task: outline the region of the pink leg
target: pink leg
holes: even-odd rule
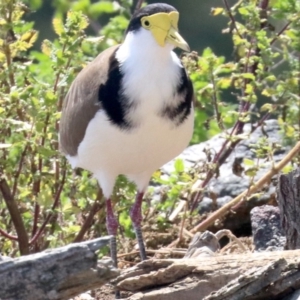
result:
[[[142,260],[146,260],[147,258],[141,229],[142,215],[141,209],[144,193],[142,192],[138,192],[136,196],[136,198],[135,202],[130,211],[130,215],[136,235],[139,247],[140,255]]]
[[[109,236],[110,235],[116,236],[117,235],[117,231],[119,224],[117,220],[114,215],[114,213],[112,207],[111,201],[112,200],[108,199],[106,201],[106,225]]]

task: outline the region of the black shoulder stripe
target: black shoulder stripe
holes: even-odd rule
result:
[[[186,72],[185,68],[181,68],[181,74],[179,84],[177,88],[176,92],[180,98],[181,96],[183,100],[179,102],[177,106],[169,106],[165,107],[162,113],[163,116],[168,118],[176,123],[177,126],[184,122],[184,120],[188,117],[191,112],[191,110],[193,99],[194,92],[192,83]]]
[[[122,83],[123,75],[120,70],[120,66],[116,56],[117,49],[110,58],[109,65],[108,75],[106,83],[100,85],[98,95],[98,99],[109,118],[112,123],[122,129],[130,129],[131,125],[129,121],[126,118],[126,114],[130,106],[122,94]]]

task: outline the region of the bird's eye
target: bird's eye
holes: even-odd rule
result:
[[[144,27],[149,27],[150,26],[150,22],[148,20],[144,20],[143,23]]]

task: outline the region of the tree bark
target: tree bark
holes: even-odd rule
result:
[[[71,244],[64,247],[18,258],[5,260],[0,261],[0,299],[11,300],[65,300],[91,289],[97,288],[106,283],[119,274],[118,270],[114,268],[111,259],[97,261],[96,251],[109,243],[111,237],[103,237],[94,240],[81,243]]]
[[[282,299],[283,296],[300,287],[300,250],[292,251],[270,252],[256,253],[249,253],[234,255],[221,255],[205,256],[189,259],[175,259],[152,260],[144,261],[132,268],[125,270],[117,279],[113,281],[120,290],[130,291],[134,294],[127,300],[181,300],[185,299],[194,300],[241,300],[253,300]]]
[[[277,187],[277,199],[280,210],[281,223],[286,235],[286,242],[285,249],[290,250],[296,249],[300,249],[300,190],[300,168],[298,168],[286,175],[280,175],[279,179],[279,183]]]

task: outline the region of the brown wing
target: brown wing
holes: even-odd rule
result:
[[[111,58],[119,46],[113,46],[104,51],[100,54],[80,72],[72,84],[65,98],[63,106],[59,129],[60,137],[60,149],[64,154],[73,156],[77,155],[77,150],[79,145],[83,139],[88,125],[90,121],[101,108],[101,104],[98,100],[99,87],[107,81],[109,69],[112,62]]]

